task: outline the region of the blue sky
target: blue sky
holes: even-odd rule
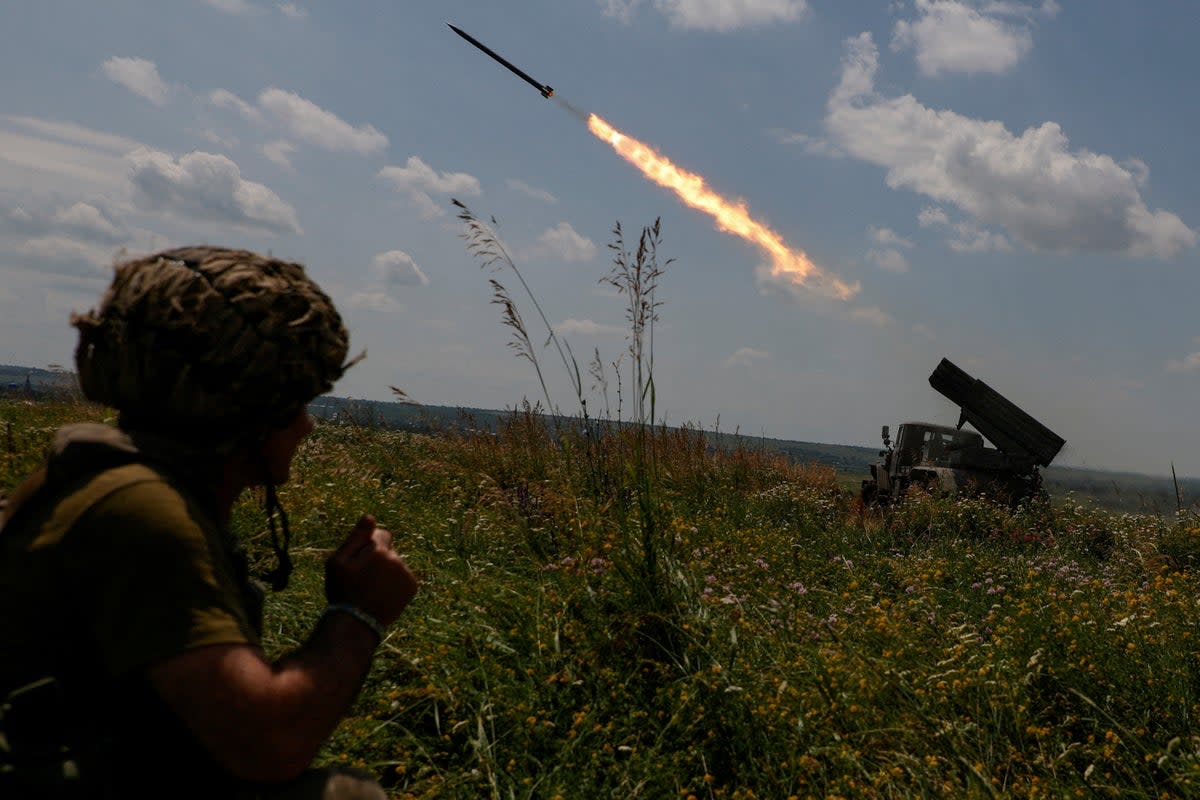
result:
[[[669,421],[786,438],[875,446],[880,426],[915,418],[954,424],[957,410],[928,387],[927,377],[944,355],[1005,394],[1068,440],[1057,464],[1200,475],[1200,248],[1200,166],[1195,78],[1200,72],[1194,4],[989,0],[839,3],[816,0],[533,0],[524,3],[219,0],[159,2],[5,1],[0,43],[0,363],[70,363],[75,338],[66,317],[95,303],[116,255],[200,242],[246,247],[301,261],[335,299],[366,358],[337,385],[339,395],[390,400],[392,384],[422,403],[503,409],[542,396],[531,368],[513,355],[484,273],[466,252],[450,198],[499,221],[499,231],[558,331],[585,362],[597,347],[608,365],[625,350],[622,300],[603,285],[614,223],[633,233],[661,216],[668,268],[655,340],[658,412]],[[856,292],[842,300],[815,283],[771,277],[768,255],[656,185],[589,130],[566,104],[605,120],[690,172]],[[556,90],[550,101],[452,34],[451,21]],[[576,405],[565,376],[548,351],[543,358],[553,401],[568,412]]]

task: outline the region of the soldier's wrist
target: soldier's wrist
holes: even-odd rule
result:
[[[343,614],[351,617],[375,634],[377,643],[382,642],[386,635],[386,628],[373,615],[350,603],[342,602],[328,604],[321,616],[322,620],[331,615],[337,613]]]

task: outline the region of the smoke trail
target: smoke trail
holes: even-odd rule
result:
[[[577,120],[586,125],[588,118],[588,113],[576,107],[560,95],[556,94],[551,98],[555,101],[567,111],[574,116]]]

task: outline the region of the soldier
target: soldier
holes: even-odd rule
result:
[[[263,594],[228,526],[234,501],[248,487],[263,486],[278,567],[268,576],[276,591],[288,583],[287,520],[275,497],[275,487],[287,480],[292,456],[313,425],[306,406],[347,370],[348,334],[329,298],[295,264],[236,250],[194,246],[121,263],[97,310],[71,318],[80,335],[75,359],[83,394],[120,412],[116,427],[84,423],[59,430],[45,465],[17,489],[0,519],[0,700],[0,797],[384,798],[382,788],[368,777],[344,769],[311,770],[309,764],[355,698],[381,639],[417,591],[417,581],[372,517],[363,516],[324,565],[327,608],[305,644],[272,664],[260,648]]]

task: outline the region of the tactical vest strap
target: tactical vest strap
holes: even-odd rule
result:
[[[139,483],[165,480],[164,476],[153,468],[141,463],[132,463],[108,469],[95,475],[63,501],[57,505],[52,516],[42,527],[39,538],[45,537],[54,540],[62,537],[89,510],[116,491]]]

